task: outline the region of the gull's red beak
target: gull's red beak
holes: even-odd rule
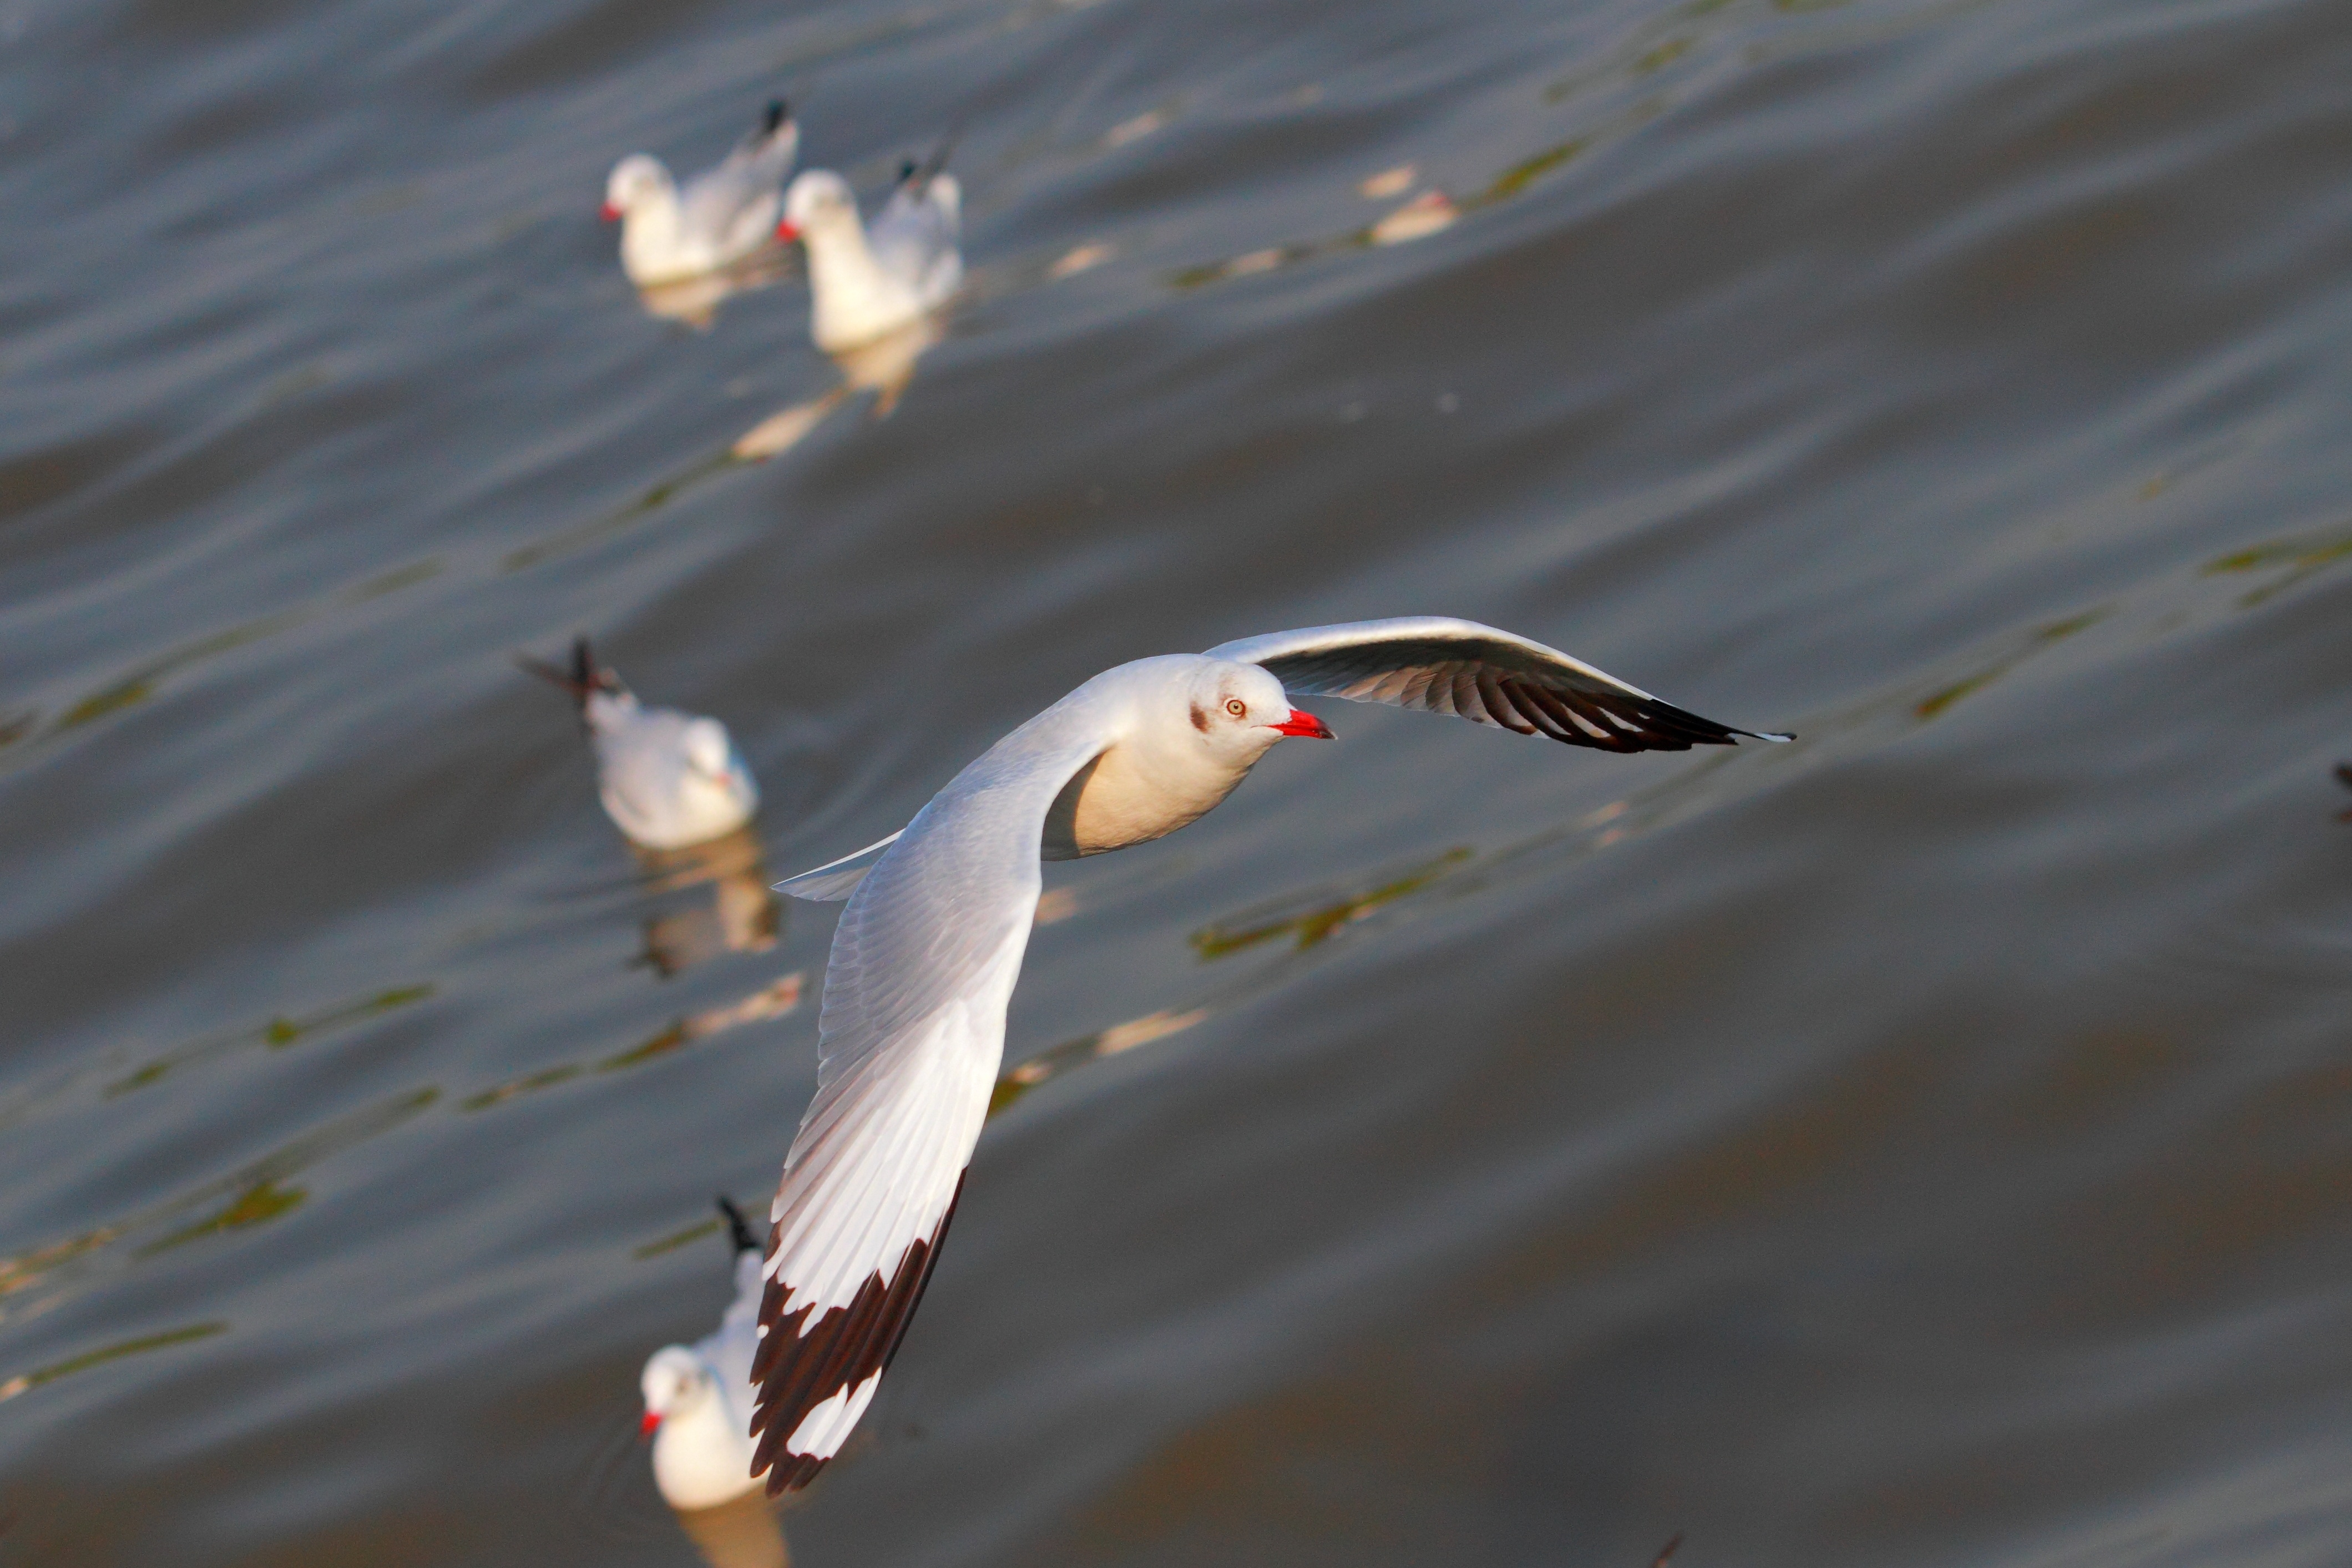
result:
[[[1333,732],[1316,715],[1294,709],[1285,721],[1268,727],[1286,736],[1327,739],[1334,739]]]
[[[778,240],[788,243],[799,240],[801,237],[801,231],[789,218],[779,222],[775,231],[775,237]]]
[[[600,207],[600,217],[605,222],[618,221],[623,216],[621,210],[610,201],[606,201]]]
[[[660,1426],[663,1419],[662,1415],[648,1410],[643,1415],[640,1427],[640,1439],[651,1437]]]

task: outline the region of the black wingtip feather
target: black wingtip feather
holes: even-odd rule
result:
[[[1685,751],[1699,745],[1728,745],[1745,737],[1778,742],[1792,737],[1730,727],[1609,681],[1588,668],[1529,668],[1527,648],[1486,636],[1431,636],[1394,637],[1260,658],[1257,662],[1297,694],[1323,694],[1455,716],[1570,744],[1622,754],[1648,751]]]
[[[769,103],[764,112],[762,126],[762,134],[772,138],[791,116],[787,100],[779,98]]]
[[[772,1497],[803,1487],[829,1462],[830,1456],[792,1455],[782,1446],[818,1405],[887,1371],[926,1288],[961,1195],[961,1177],[934,1230],[910,1244],[887,1286],[877,1270],[846,1308],[834,1307],[811,1323],[812,1304],[785,1320],[781,1310],[793,1288],[780,1277],[769,1280],[759,1316],[764,1332],[754,1358],[752,1380],[758,1386],[750,1430],[756,1442],[751,1474],[767,1474],[766,1491]],[[772,1254],[781,1237],[781,1224],[772,1226],[768,1248]]]

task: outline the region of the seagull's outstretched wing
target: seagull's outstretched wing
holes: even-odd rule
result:
[[[1209,657],[1258,664],[1276,676],[1294,696],[1325,695],[1457,716],[1527,734],[1543,733],[1561,742],[1622,752],[1686,750],[1696,744],[1729,744],[1743,737],[1782,742],[1788,735],[1736,729],[1686,711],[1550,647],[1496,628],[1448,617],[1411,617],[1361,622],[1271,634],[1229,642],[1206,650]]]
[[[836,1452],[868,1405],[923,1290],[958,1196],[1000,1065],[1007,1003],[1020,969],[1041,885],[1039,859],[1045,816],[1065,783],[1099,752],[1102,743],[1066,700],[1000,742],[932,800],[855,886],[833,941],[820,1024],[820,1085],[789,1153],[773,1210],[755,1362],[754,1474],[767,1470],[770,1494],[804,1485]]]

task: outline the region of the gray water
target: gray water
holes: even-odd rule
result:
[[[1284,747],[1213,816],[1161,844],[1048,871],[1049,906],[1011,1013],[1007,1083],[924,1307],[855,1447],[784,1520],[797,1563],[1643,1564],[1679,1530],[1677,1566],[2336,1564],[2352,1559],[2352,831],[2330,773],[2352,723],[2352,7],[2205,0],[1577,0],[1559,5],[850,0],[825,6],[5,0],[0,41],[0,1563],[696,1563],[632,1440],[642,1357],[714,1321],[726,1287],[710,1194],[762,1202],[809,1091],[829,906],[761,915],[763,883],[880,837],[1008,728],[1112,663],[1288,626],[1436,612],[1510,626],[1727,723],[1799,731],[1793,746],[1617,759],[1417,716],[1332,703],[1338,745]],[[835,388],[795,276],[723,302],[706,331],[646,313],[594,216],[605,169],[631,150],[708,163],[780,92],[864,192],[956,127],[972,291],[886,419],[858,393],[763,465],[726,458],[742,430]],[[584,632],[646,697],[725,719],[766,795],[732,860],[641,865],[604,819],[572,716],[509,660]],[[1372,224],[1432,188],[1461,218],[1411,244],[1369,244]]]

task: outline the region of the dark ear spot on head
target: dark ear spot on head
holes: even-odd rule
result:
[[[1191,707],[1191,720],[1196,730],[1206,733],[1209,728],[1209,717],[1202,706],[1196,701]]]

